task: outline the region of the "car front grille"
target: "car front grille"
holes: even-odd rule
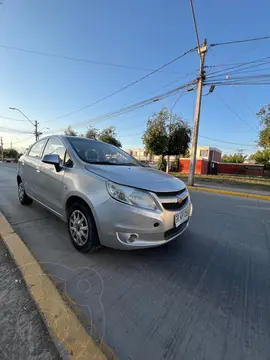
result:
[[[164,233],[164,237],[166,241],[167,240],[174,236],[176,236],[176,235],[181,233],[186,227],[188,223],[188,220],[187,220],[181,224],[177,227],[172,228],[172,229],[168,230]]]
[[[165,203],[162,202],[162,206],[165,207],[163,208],[169,211],[175,211],[180,210],[187,204],[188,200],[188,195],[186,198],[185,197],[181,203],[176,202],[176,203],[163,202]]]
[[[186,188],[182,189],[183,190],[172,192],[158,192],[154,193],[158,196],[160,202],[165,210],[170,211],[178,211],[182,209],[188,202],[188,193]]]
[[[186,188],[183,189],[179,191],[171,192],[157,192],[155,193],[158,197],[171,196],[169,197],[178,196],[180,195],[186,191]]]

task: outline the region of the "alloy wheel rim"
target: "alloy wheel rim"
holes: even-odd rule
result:
[[[69,228],[72,238],[77,245],[81,246],[85,245],[88,239],[89,229],[88,222],[84,214],[79,210],[74,210],[71,215],[69,221]]]
[[[23,200],[24,194],[24,187],[22,183],[22,181],[19,185],[18,190],[19,199],[22,200]]]

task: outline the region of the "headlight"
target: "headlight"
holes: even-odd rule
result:
[[[158,209],[157,208],[157,206],[154,200],[151,195],[146,192],[138,190],[137,189],[121,185],[111,182],[106,182],[107,189],[111,197],[115,199],[124,203],[142,208],[154,210]]]

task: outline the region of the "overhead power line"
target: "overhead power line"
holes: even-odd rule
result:
[[[193,0],[190,0],[190,3],[192,15],[193,24],[194,24],[196,39],[197,45],[197,47],[200,54],[200,44],[198,30],[195,14],[193,2]]]
[[[237,70],[234,71],[237,71],[245,69],[245,70],[250,68],[253,67],[258,67],[269,63],[270,59],[269,55],[268,57],[266,57],[258,59],[251,61],[234,64],[228,65],[215,65],[213,66],[218,67],[222,70],[218,70],[214,71],[208,73],[208,76],[215,75],[222,73],[222,74],[226,74],[230,71],[234,69],[241,68]],[[211,51],[214,56],[215,56],[213,50],[210,48]],[[225,67],[228,66],[230,67]]]
[[[11,143],[14,145],[21,142],[30,140],[30,139],[34,138],[34,135],[30,135],[32,136],[25,138],[27,139],[22,139],[18,141],[14,142]]]
[[[99,123],[102,121],[115,117],[125,114],[129,112],[134,111],[151,104],[162,100],[166,98],[175,94],[181,90],[188,88],[196,83],[196,80],[193,81],[188,83],[171,90],[166,92],[167,93],[160,94],[140,102],[136,103],[130,105],[98,116],[93,118],[91,118],[83,122],[75,124],[71,124],[71,126],[78,127],[84,126],[92,124],[93,126],[93,122],[97,122]],[[66,130],[64,129],[66,128],[61,128],[59,129],[47,132],[48,133],[53,133]],[[188,89],[185,91],[191,91],[194,89]]]
[[[241,96],[248,109],[257,120],[257,115],[255,113],[252,109],[251,107],[244,96],[243,96],[240,91],[240,96]],[[243,71],[246,72],[244,73],[255,71],[269,70],[265,68],[262,69],[248,70]],[[210,49],[212,54],[215,58],[216,56],[213,50],[211,49]],[[224,66],[220,65],[218,67],[223,70],[224,68]],[[262,61],[262,59],[260,59],[258,60],[256,61]],[[258,66],[261,66],[261,64],[258,64]],[[264,61],[266,59],[264,58],[263,58]],[[270,61],[270,56],[269,59]],[[239,95],[239,90],[238,93]],[[240,70],[241,72],[241,69]]]
[[[220,100],[234,115],[242,122],[256,133],[259,133],[250,125],[242,118],[224,101],[220,96],[216,94],[216,95]]]
[[[0,131],[7,132],[13,132],[23,134],[31,134],[31,131],[26,131],[18,129],[8,128],[1,126],[0,127]]]
[[[72,61],[78,62],[87,63],[104,66],[120,68],[143,71],[153,71],[153,69],[128,65],[113,63],[108,62],[98,61],[87,59],[79,58],[57,54],[38,51],[26,49],[23,48],[6,45],[0,44],[0,47],[5,49],[18,51],[32,54],[37,55],[54,58]]]
[[[214,138],[208,137],[201,135],[198,136],[201,138],[202,138],[217,142],[228,144],[240,146],[252,147],[256,147],[256,145],[246,144],[237,143],[224,140],[222,140]],[[138,132],[140,133],[135,133],[124,135],[119,135],[119,137],[124,138],[134,136],[142,135],[145,133],[143,132]]]
[[[257,41],[267,40],[270,39],[270,36],[266,36],[262,37],[252,38],[246,39],[236,40],[225,42],[216,43],[208,45],[211,47],[225,45],[235,44],[239,43],[243,43]]]
[[[186,55],[196,50],[196,48],[192,48],[181,55],[168,62],[156,69],[147,74],[140,78],[134,81],[115,91],[91,103],[87,105],[68,113],[60,116],[48,121],[45,123],[55,121],[75,114],[90,107],[99,103],[123,91],[140,82],[145,79],[161,70],[182,58]]]
[[[4,116],[1,116],[0,114],[0,118],[13,121],[22,122],[26,122],[26,120],[22,119],[12,118]]]
[[[222,143],[231,144],[241,146],[256,147],[255,145],[248,144],[244,144],[232,142],[218,139],[208,137],[200,135],[199,136],[199,137],[214,141]]]

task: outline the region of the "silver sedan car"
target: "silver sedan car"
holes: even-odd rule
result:
[[[72,243],[76,249],[82,252],[94,251],[102,245],[120,249],[131,249],[144,248],[162,245],[178,237],[188,226],[192,211],[192,206],[188,190],[183,182],[176,178],[159,171],[144,166],[131,156],[119,148],[103,142],[78,137],[60,136],[52,136],[40,140],[33,144],[19,160],[17,178],[19,201],[24,205],[29,205],[35,200],[67,223],[68,229]]]

